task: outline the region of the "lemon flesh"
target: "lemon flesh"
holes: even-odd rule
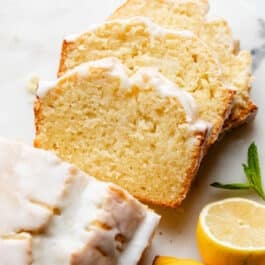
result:
[[[153,263],[153,265],[203,265],[202,263],[188,259],[179,259],[171,257],[161,256],[157,256],[159,257],[156,257]]]
[[[197,228],[197,243],[204,263],[208,265],[265,265],[265,205],[260,204],[253,201],[239,198],[232,198],[210,204],[203,209],[200,215]]]

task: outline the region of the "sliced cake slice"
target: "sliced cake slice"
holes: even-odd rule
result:
[[[98,26],[93,27],[91,30],[78,36],[72,36],[66,39],[63,44],[62,53],[59,71],[59,75],[76,66],[84,62],[91,61],[111,56],[119,58],[127,67],[133,71],[137,71],[138,67],[155,67],[166,77],[175,83],[180,89],[190,92],[197,102],[199,114],[200,118],[207,121],[212,124],[212,132],[208,140],[207,147],[214,143],[222,129],[224,121],[230,113],[234,92],[226,88],[222,81],[223,77],[220,65],[207,46],[190,31],[181,31],[167,30],[153,23],[148,19],[141,17],[138,17],[125,20],[110,21]]]
[[[154,22],[164,27],[179,30],[191,30],[197,35],[214,51],[222,66],[225,81],[233,87],[236,91],[234,103],[231,113],[224,125],[224,131],[237,126],[255,116],[257,110],[257,106],[253,102],[250,97],[251,78],[251,56],[249,51],[239,51],[237,44],[233,39],[231,30],[227,22],[223,19],[218,19],[210,20],[205,18],[208,11],[208,0],[126,0],[128,1],[116,10],[110,19],[115,19],[128,18],[136,16],[144,16],[148,17]]]
[[[40,86],[35,107],[36,135],[35,146],[53,150],[62,158],[77,165],[86,172],[102,180],[113,182],[120,185],[142,201],[160,205],[175,207],[179,205],[185,197],[199,166],[209,127],[198,115],[196,103],[191,94],[178,88],[155,69],[151,68],[140,68],[135,72],[130,71],[117,58],[106,58],[101,60],[82,64],[63,75],[53,84],[45,87]]]
[[[1,211],[0,226],[0,265],[7,265],[93,265],[97,264],[120,265],[136,265],[144,250],[148,246],[159,220],[159,216],[140,203],[125,191],[113,184],[98,181],[72,165],[61,161],[52,153],[2,139],[0,139],[0,207]]]

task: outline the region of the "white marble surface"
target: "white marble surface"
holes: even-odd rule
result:
[[[123,0],[101,0],[93,1],[81,0],[77,1],[71,0],[50,0],[42,1],[26,0],[22,1],[12,0],[1,0],[0,19],[0,83],[1,87],[0,94],[0,125],[1,135],[13,139],[19,139],[31,145],[34,131],[33,126],[32,99],[28,94],[25,88],[27,76],[33,72],[38,73],[44,79],[55,79],[61,42],[64,35],[85,30],[90,24],[100,22],[120,4]],[[247,147],[254,140],[259,146],[262,170],[265,176],[265,43],[265,0],[211,0],[211,14],[227,18],[231,25],[236,38],[241,40],[242,47],[253,50],[255,71],[255,78],[252,95],[259,107],[259,111],[255,121],[234,131],[214,146],[204,160],[200,171],[189,195],[179,210],[156,209],[162,214],[163,218],[152,246],[147,252],[141,264],[150,264],[154,255],[171,255],[181,257],[187,257],[200,259],[196,248],[195,233],[197,218],[202,207],[207,203],[214,200],[230,196],[242,196],[258,199],[250,193],[218,191],[208,186],[212,181],[237,181],[245,179],[240,164],[245,161]]]

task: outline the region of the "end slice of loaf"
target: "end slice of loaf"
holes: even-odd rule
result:
[[[169,28],[180,30],[184,29],[193,31],[196,34],[215,52],[222,66],[224,74],[224,78],[226,82],[236,89],[236,93],[234,103],[231,114],[225,123],[223,130],[225,131],[237,126],[246,121],[256,113],[257,107],[250,98],[251,74],[251,56],[249,51],[239,51],[235,46],[230,27],[226,21],[222,19],[209,20],[205,19],[208,11],[208,1],[200,0],[177,0],[173,1],[169,0],[129,0],[114,12],[110,19],[115,19],[128,18],[136,16],[146,16],[159,25]]]
[[[110,21],[98,26],[93,27],[91,30],[79,36],[71,37],[66,39],[63,44],[62,53],[59,71],[59,76],[68,70],[82,63],[112,56],[119,58],[128,68],[135,71],[142,66],[155,67],[165,76],[172,81],[181,89],[190,92],[196,100],[199,110],[199,117],[211,123],[213,127],[212,132],[208,140],[207,147],[214,143],[223,127],[224,121],[230,112],[234,91],[226,88],[222,81],[223,77],[220,65],[207,46],[190,31],[181,31],[167,30],[153,23],[148,19],[141,17],[137,17],[126,20],[122,20]]]
[[[0,207],[2,212],[0,220],[0,265],[29,265],[33,264],[44,265],[81,265],[85,264],[136,265],[149,242],[159,221],[159,216],[140,203],[125,191],[116,185],[99,181],[86,174],[74,166],[60,160],[52,153],[30,147],[17,143],[0,139]]]
[[[35,105],[36,125],[36,131],[35,145],[41,148],[54,150],[60,157],[77,165],[85,171],[101,180],[110,181],[120,185],[142,201],[160,205],[175,207],[179,205],[185,197],[199,166],[208,130],[208,124],[199,119],[195,101],[190,94],[179,89],[156,70],[148,68],[141,68],[133,74],[115,58],[106,58],[101,60],[83,64],[71,70],[64,75],[43,94],[43,89],[39,89],[39,97]]]

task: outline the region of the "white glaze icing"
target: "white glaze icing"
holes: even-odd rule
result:
[[[36,151],[36,149],[20,144],[14,145],[10,144],[4,139],[0,139],[0,166],[1,174],[0,181],[11,189],[15,189],[19,192],[26,198],[46,204],[56,208],[59,204],[60,198],[65,188],[65,184],[69,178],[69,173],[68,173],[70,166],[66,163],[62,163],[53,153],[49,153],[42,150]],[[53,167],[53,172],[49,171],[51,166]],[[35,189],[39,186],[38,190]]]
[[[128,81],[128,76],[124,67],[123,67],[118,59],[110,57],[111,58],[106,58],[81,64],[72,69],[68,71],[56,81],[41,81],[37,92],[37,96],[41,98],[42,98],[46,95],[48,91],[57,86],[57,84],[61,81],[66,79],[71,76],[75,74],[77,74],[81,77],[83,77],[88,76],[92,68],[100,68],[108,70],[108,73],[112,76],[114,76],[120,78],[122,83],[121,83],[123,87],[130,87],[130,84],[125,81]]]
[[[145,219],[144,220],[138,228],[133,237],[130,243],[121,256],[119,261],[117,265],[132,264],[138,264],[139,260],[139,257],[141,257],[143,252],[142,249],[143,249],[148,245],[150,240],[150,236],[153,232],[152,233],[153,227],[157,226],[159,222],[159,220],[158,216],[151,212],[148,212]]]
[[[71,190],[63,204],[63,210],[61,215],[54,218],[49,228],[47,236],[38,236],[33,239],[34,257],[34,265],[43,264],[70,264],[71,254],[77,252],[83,248],[93,235],[87,231],[85,229],[92,220],[96,218],[99,213],[99,206],[105,196],[105,186],[99,185],[93,185],[94,181],[92,181],[88,178],[84,180],[84,175],[76,175],[73,181]]]
[[[0,238],[0,257],[1,265],[31,265],[32,260],[31,249],[31,237],[29,234],[23,233],[23,235],[19,235],[19,237],[12,238],[8,239]]]
[[[197,106],[195,101],[191,94],[185,91],[180,89],[172,82],[159,73],[159,71],[154,68],[142,68],[135,73],[131,78],[131,83],[136,85],[142,88],[148,88],[153,87],[163,96],[168,96],[177,97],[184,109],[186,113],[187,121],[192,122],[196,120],[197,116]]]
[[[153,22],[150,18],[146,17],[137,16],[132,18],[124,19],[117,19],[109,21],[107,21],[102,24],[95,24],[89,27],[89,29],[85,32],[88,33],[93,33],[98,29],[105,26],[106,25],[117,24],[117,23],[123,26],[126,26],[134,23],[138,24],[139,23],[143,23],[146,27],[151,35],[156,36],[161,36],[171,34],[175,35],[179,35],[187,37],[193,37],[194,35],[195,34],[191,31],[187,30],[177,30],[169,29],[162,27],[159,25]],[[68,42],[73,42],[80,37],[83,33],[79,34],[72,34],[68,36],[67,36],[63,39]]]
[[[37,96],[42,97],[48,92],[46,91],[48,91],[56,85],[56,83],[55,82],[47,81],[39,81],[38,87],[37,90]]]
[[[84,63],[70,70],[65,74],[56,81],[58,82],[52,82],[52,84],[57,84],[73,75],[77,74],[83,77],[89,75],[92,68],[99,68],[106,69],[108,74],[119,79],[122,88],[129,89],[135,85],[142,89],[147,89],[151,87],[155,88],[159,93],[163,96],[177,97],[184,109],[186,114],[187,122],[192,123],[196,122],[197,118],[197,106],[195,101],[191,94],[185,91],[180,89],[172,82],[159,73],[158,69],[145,67],[146,68],[140,68],[135,74],[130,77],[129,74],[129,70],[122,64],[120,60],[111,57],[95,61]],[[46,92],[50,90],[46,86],[46,90],[42,89],[41,97],[45,95],[44,91]],[[201,124],[200,126],[195,126],[198,130],[204,128]],[[205,123],[204,130],[209,126]],[[199,122],[202,124],[202,121]]]
[[[0,220],[0,236],[4,236],[12,234],[18,231],[24,230],[28,230],[37,231],[42,227],[47,224],[52,214],[52,212],[47,209],[35,204],[30,202],[20,193],[15,191],[15,187],[8,187],[8,190],[1,182],[0,195],[0,208],[2,213]]]
[[[160,219],[158,215],[149,210],[120,188],[112,184],[101,182],[68,164],[59,160],[54,154],[0,139],[0,168],[1,172],[0,179],[0,208],[5,211],[5,217],[0,219],[0,231],[6,236],[16,236],[17,227],[24,228],[35,231],[45,224],[46,228],[44,233],[32,235],[32,247],[30,243],[30,234],[24,238],[18,238],[22,241],[15,240],[9,241],[5,239],[0,240],[0,253],[5,251],[5,257],[0,256],[0,264],[32,265],[53,265],[70,264],[75,258],[76,264],[116,265],[123,256],[123,252],[118,251],[117,247],[122,247],[128,257],[127,265],[136,265],[134,261],[139,259]],[[60,215],[54,215],[44,206],[27,199],[30,197],[48,205],[56,205],[60,211]],[[124,234],[127,243],[121,243],[114,238],[118,234]],[[141,228],[142,236],[138,236],[135,244],[135,234]],[[98,223],[107,224],[105,230],[96,224]],[[31,263],[29,254],[32,249],[33,263]],[[28,208],[30,203],[39,209]],[[102,255],[99,251],[103,251],[107,255]],[[10,261],[16,263],[9,263],[5,261]]]
[[[64,40],[67,42],[72,42],[79,38],[83,33],[83,32],[79,33],[73,33],[66,36],[64,36]],[[94,30],[89,28],[88,27],[88,31]]]
[[[90,180],[85,187],[79,184],[80,178],[76,183],[67,201],[65,201],[66,210],[62,212],[61,216],[55,217],[49,228],[48,236],[44,237],[34,237],[34,256],[35,264],[70,264],[71,255],[81,258],[85,264],[112,265],[125,264],[119,260],[125,260],[123,255],[126,255],[126,264],[133,265],[138,261],[145,247],[147,246],[154,229],[158,224],[160,218],[154,213],[150,211],[135,201],[128,193],[124,193],[127,197],[127,201],[117,201],[109,191],[109,188],[113,185],[104,183],[99,185],[98,181]],[[122,245],[115,241],[115,236],[122,233],[126,236],[129,243],[123,246],[124,251],[120,253],[115,247]],[[110,227],[106,230],[96,227],[93,223],[96,221],[103,223]],[[97,254],[96,247],[105,253],[106,257]],[[85,245],[89,245],[89,252],[84,249]],[[136,223],[136,228],[130,225]]]
[[[191,31],[187,30],[175,30],[166,28],[159,25],[153,22],[150,18],[146,17],[137,16],[135,17],[134,17],[126,19],[121,19],[113,20],[109,22],[105,22],[108,23],[110,23],[115,22],[113,23],[118,23],[126,25],[133,23],[143,23],[148,29],[150,33],[151,34],[155,36],[161,36],[170,34],[175,35],[179,35],[187,37],[193,37],[194,35],[195,34]]]
[[[128,77],[128,71],[117,58],[111,57],[107,58],[104,58],[99,60],[93,61],[91,61],[87,63],[82,64],[73,69],[69,70],[64,76],[65,77],[71,76],[73,74],[77,73],[81,76],[85,76],[89,75],[91,69],[94,68],[100,68],[108,70],[108,74],[111,76],[119,78],[121,82],[121,86],[129,89],[131,86],[130,81]]]
[[[5,233],[10,233],[22,230],[38,230],[47,224],[52,214],[51,208],[55,208],[59,206],[59,202],[65,191],[65,184],[69,175],[69,165],[61,162],[53,154],[49,154],[41,150],[39,152],[29,147],[18,144],[16,146],[7,143],[4,139],[0,139],[0,201],[0,209],[6,213],[0,219],[0,235],[5,235]],[[54,167],[52,172],[48,169],[51,165]],[[16,219],[11,217],[17,216]]]
[[[203,120],[197,120],[196,123],[193,124],[191,128],[192,129],[196,131],[202,131],[208,129],[206,130],[211,131],[212,127],[213,126],[209,123]]]

